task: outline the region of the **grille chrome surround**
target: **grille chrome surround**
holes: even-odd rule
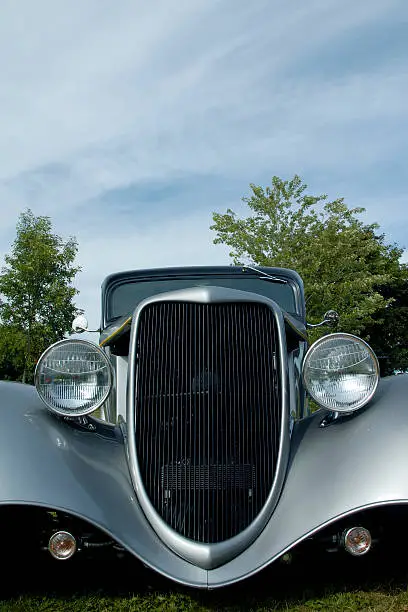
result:
[[[215,567],[236,556],[257,537],[271,515],[280,492],[287,463],[289,440],[286,343],[282,313],[277,305],[259,295],[216,287],[205,287],[156,296],[142,303],[135,312],[129,353],[128,442],[129,465],[138,500],[149,522],[166,544],[181,556],[203,568]],[[229,327],[231,360],[214,357],[214,342],[204,343],[204,337],[224,333],[233,312],[235,320]],[[262,372],[263,385],[255,374],[267,355],[269,371]],[[267,320],[274,335],[273,341],[268,342],[263,326]],[[184,319],[185,327],[177,325],[169,332],[175,314],[179,322]],[[256,319],[257,333],[244,331]],[[265,401],[265,392],[275,394],[275,402]],[[208,314],[224,312],[217,322]],[[186,329],[195,331],[186,342]],[[226,362],[229,370],[229,376],[221,369]],[[220,431],[226,442],[219,446]],[[179,435],[191,429],[194,435]],[[161,312],[159,319],[148,315]],[[185,352],[176,350],[178,341]],[[255,429],[255,433],[249,437],[246,431]],[[230,412],[237,403],[240,410]],[[231,515],[230,526],[224,519]],[[266,414],[269,406],[275,414]],[[218,344],[225,349],[225,339]],[[248,371],[244,385],[243,371]],[[196,436],[197,431],[204,432],[204,436]],[[261,404],[263,409],[255,410]]]

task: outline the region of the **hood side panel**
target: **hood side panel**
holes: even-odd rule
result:
[[[318,427],[326,411],[319,411],[296,425],[293,434],[288,471],[282,494],[273,516],[261,535],[247,550],[227,564],[209,572],[209,586],[214,587],[230,583],[233,575],[236,580],[251,574],[265,566],[307,535],[344,514],[351,513],[360,508],[392,502],[408,502],[408,374],[381,380],[376,396],[369,407],[351,418],[334,423],[326,428]]]
[[[137,502],[130,480],[124,447],[120,440],[108,439],[95,434],[77,430],[47,412],[38,397],[34,387],[12,383],[0,382],[0,417],[2,425],[0,429],[0,504],[19,503],[42,506],[66,511],[89,521],[110,535],[143,562],[160,573],[181,583],[203,588],[207,586],[206,571],[196,567],[176,556],[164,546],[146,520]]]

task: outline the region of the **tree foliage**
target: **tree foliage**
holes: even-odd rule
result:
[[[16,238],[12,246],[11,253],[5,257],[5,263],[0,276],[0,292],[2,299],[0,306],[0,315],[4,334],[0,344],[0,363],[12,377],[28,381],[32,380],[35,363],[41,353],[48,345],[61,339],[70,329],[72,320],[77,312],[73,299],[77,292],[72,283],[76,274],[80,268],[74,265],[78,247],[75,238],[70,238],[64,242],[61,237],[52,232],[52,224],[48,217],[34,215],[30,209],[20,215],[17,225]]]
[[[21,379],[24,370],[25,354],[25,336],[21,329],[11,325],[0,325],[0,378],[7,380],[17,380]]]
[[[364,212],[364,208],[349,208],[342,197],[329,202],[327,195],[312,196],[307,193],[307,185],[296,175],[290,181],[274,176],[271,185],[265,188],[251,184],[251,195],[242,199],[250,211],[249,217],[241,218],[230,208],[224,213],[213,212],[214,223],[210,228],[216,232],[215,243],[223,243],[232,248],[230,254],[235,264],[252,263],[263,266],[275,266],[295,269],[302,277],[305,285],[308,319],[311,323],[317,323],[328,308],[339,310],[340,318],[339,329],[369,338],[374,334],[381,334],[381,327],[389,317],[394,301],[393,287],[406,287],[407,277],[407,268],[399,262],[403,250],[394,244],[387,244],[376,223],[364,224],[358,216]],[[311,334],[311,340],[328,331],[318,329]]]
[[[364,334],[368,339],[375,352],[381,357],[380,363],[383,374],[391,374],[395,371],[408,371],[408,283],[405,275],[403,272],[400,278],[391,284],[381,288],[383,295],[392,301],[384,311],[378,313],[373,324],[368,324],[364,330]]]

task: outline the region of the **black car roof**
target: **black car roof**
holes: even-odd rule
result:
[[[148,278],[191,276],[203,276],[215,274],[234,276],[232,275],[239,275],[243,273],[256,276],[256,271],[247,267],[243,266],[191,266],[154,268],[130,270],[118,272],[108,275],[104,280],[102,284],[102,290],[105,290],[107,286],[129,280],[147,279]],[[280,276],[303,285],[301,278],[298,273],[288,268],[270,267],[264,267],[256,266],[256,269],[267,274]]]
[[[198,277],[202,277],[214,275],[237,276],[244,274],[251,277],[262,276],[262,274],[257,274],[257,270],[272,276],[277,276],[282,278],[297,285],[299,293],[299,305],[302,318],[305,316],[303,281],[298,273],[288,268],[270,267],[262,267],[256,266],[256,269],[246,268],[244,264],[243,266],[194,266],[172,267],[127,270],[111,274],[105,278],[102,284],[101,304],[102,308],[102,316],[101,329],[105,328],[104,314],[106,310],[106,299],[108,290],[119,284],[129,282],[135,282],[145,280],[163,278]]]

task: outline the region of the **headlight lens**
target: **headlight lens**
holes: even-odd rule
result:
[[[310,347],[306,355],[303,366],[303,375],[306,388],[312,398],[320,405],[333,411],[346,412],[351,412],[360,408],[368,402],[374,394],[378,384],[379,376],[379,370],[377,358],[369,345],[361,339],[350,334],[342,333],[335,333],[321,338]]]
[[[83,416],[95,410],[107,399],[112,385],[112,372],[110,364],[106,355],[98,346],[83,340],[63,340],[51,346],[43,353],[38,362],[35,374],[35,384],[40,397],[48,407],[59,414],[66,416]]]

